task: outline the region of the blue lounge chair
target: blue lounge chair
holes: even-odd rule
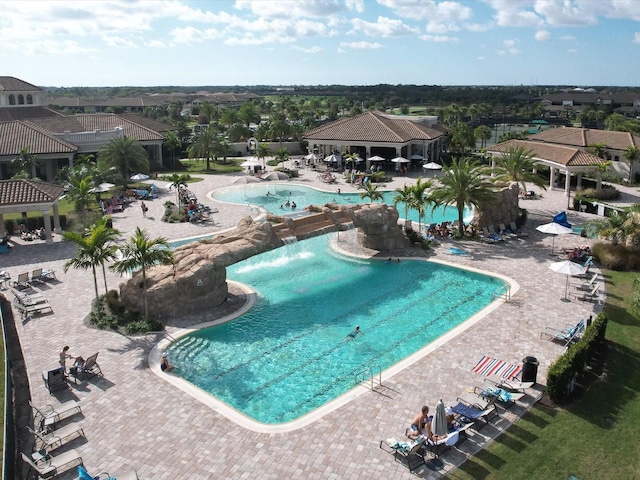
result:
[[[577,340],[580,335],[584,330],[586,326],[585,320],[581,319],[576,325],[569,325],[563,329],[557,329],[550,327],[546,327],[545,331],[541,332],[540,337],[541,339],[545,339],[562,343],[566,346]]]

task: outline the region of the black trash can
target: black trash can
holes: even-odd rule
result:
[[[531,382],[536,383],[537,379],[537,374],[539,363],[536,357],[528,356],[523,359],[522,372],[522,382]]]
[[[106,225],[107,228],[113,228],[113,221],[111,217],[110,216],[107,220]]]

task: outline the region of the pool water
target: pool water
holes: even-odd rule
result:
[[[286,246],[228,267],[228,278],[250,285],[258,292],[258,302],[248,313],[230,322],[188,334],[168,346],[177,374],[251,418],[267,424],[280,424],[299,418],[355,387],[355,375],[372,366],[379,366],[383,371],[424,347],[489,304],[497,291],[506,290],[506,283],[497,278],[428,262],[404,260],[400,262],[366,261],[341,257],[330,248],[327,235]],[[363,333],[352,339],[347,336],[358,324]]]
[[[259,206],[274,214],[293,215],[301,213],[309,205],[323,205],[330,202],[341,204],[369,203],[370,199],[363,199],[359,196],[362,190],[356,190],[349,186],[342,186],[344,191],[339,194],[337,192],[338,187],[329,187],[335,188],[335,192],[328,192],[294,184],[279,182],[263,182],[265,183],[227,187],[213,192],[213,198],[219,201],[240,204],[249,204]],[[421,221],[422,225],[430,223],[441,223],[445,221],[455,221],[458,217],[457,209],[453,207],[439,207],[433,211],[428,206]],[[393,199],[398,193],[394,191],[387,191],[382,194],[385,203],[393,207]],[[418,211],[409,208],[407,218],[418,223]],[[405,219],[405,203],[397,203],[397,208],[401,219]],[[473,217],[473,209],[466,208],[464,215],[465,222],[470,222]],[[297,208],[293,210],[285,206],[287,201],[295,203]]]

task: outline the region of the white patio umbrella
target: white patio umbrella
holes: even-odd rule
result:
[[[130,177],[130,180],[135,181],[142,181],[146,180],[150,178],[149,175],[147,175],[143,173],[139,173]]]
[[[338,156],[334,154],[325,157],[323,161],[327,163],[338,163],[340,160]]]
[[[286,180],[290,178],[286,173],[279,171],[272,171],[262,176],[262,180],[273,181],[282,180]]]
[[[314,153],[310,153],[302,158],[306,159],[304,160],[309,160],[315,163],[319,158],[319,156]]]
[[[254,158],[251,158],[247,160],[240,164],[241,167],[248,167],[261,166],[262,164],[260,161]]]
[[[431,431],[434,436],[445,437],[448,433],[446,417],[445,407],[441,398],[436,405],[435,412],[431,424]],[[436,447],[435,456],[427,466],[434,469],[442,466],[442,463],[438,457],[437,445]]]
[[[572,229],[563,226],[554,222],[550,223],[544,224],[537,227],[535,229],[543,233],[550,234],[554,235],[552,239],[552,246],[551,255],[553,255],[554,250],[555,235],[563,235],[561,234],[573,233]]]
[[[424,156],[420,154],[412,154],[410,158],[412,160],[424,160]]]
[[[396,157],[392,159],[391,158],[391,162],[396,163],[410,163],[410,160],[407,159],[403,157]]]
[[[259,178],[251,176],[241,176],[232,181],[233,184],[244,184],[245,196],[246,198],[246,185],[250,183],[260,183],[261,181]]]
[[[565,261],[555,262],[549,265],[549,268],[555,272],[560,273],[566,275],[566,281],[565,294],[564,301],[569,301],[568,296],[569,280],[571,275],[576,275],[585,274],[586,268],[579,264],[568,260]]]
[[[376,156],[369,157],[369,159],[368,160],[372,162],[384,161],[386,159],[382,157],[376,155]]]
[[[90,190],[91,193],[102,193],[107,191],[116,186],[116,185],[111,183],[105,182],[106,183],[102,183],[99,185]]]
[[[422,165],[422,168],[428,170],[440,170],[444,167],[442,165],[435,162],[429,162],[427,163]]]

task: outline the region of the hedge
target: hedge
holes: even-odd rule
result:
[[[41,216],[36,216],[32,217],[27,217],[26,222],[26,227],[27,231],[33,231],[40,228],[44,227],[44,218]],[[5,231],[10,235],[14,235],[18,230],[18,225],[25,223],[24,219],[15,220],[11,219],[5,221]],[[61,229],[66,231],[68,224],[66,215],[59,215]],[[52,229],[53,227],[53,215],[50,217]]]
[[[570,345],[566,352],[557,359],[550,367],[547,374],[547,393],[553,402],[560,404],[570,399],[573,389],[573,385],[576,375],[581,373],[598,346],[604,340],[608,319],[605,313],[601,313],[586,329],[580,340],[575,345]]]

